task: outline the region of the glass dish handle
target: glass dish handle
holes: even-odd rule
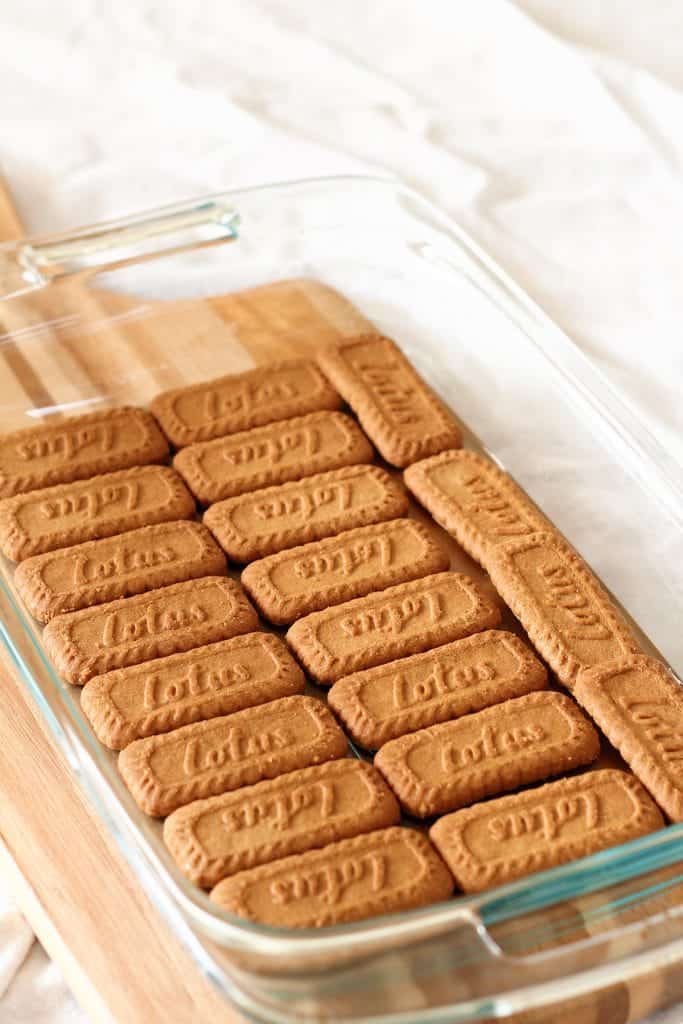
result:
[[[177,203],[145,215],[137,215],[104,223],[97,226],[59,235],[0,245],[0,293],[6,298],[42,287],[54,279],[69,276],[100,273],[156,257],[233,241],[237,238],[239,215],[227,198],[216,196],[201,201]]]

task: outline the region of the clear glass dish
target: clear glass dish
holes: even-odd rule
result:
[[[77,412],[128,402],[144,404],[162,388],[246,368],[268,356],[267,334],[258,320],[258,292],[231,302],[220,295],[296,279],[302,315],[321,317],[320,345],[332,330],[354,333],[359,317],[329,289],[339,292],[376,327],[396,338],[420,371],[466,423],[470,445],[481,445],[509,471],[581,552],[637,625],[644,643],[678,672],[683,668],[683,471],[569,340],[457,226],[412,191],[384,179],[346,178],[287,183],[210,197],[57,237],[0,246],[0,319],[4,325],[0,429],[16,428],[58,411]],[[39,629],[15,599],[12,564],[4,562],[0,579],[0,631],[10,659],[101,818],[115,836],[145,889],[211,981],[253,1019],[272,1021],[336,1020],[449,1022],[494,1019],[527,1010],[527,1021],[547,1020],[550,1005],[640,999],[643,1012],[678,996],[676,968],[683,959],[683,919],[676,903],[683,886],[683,825],[489,892],[417,911],[315,932],[286,932],[246,923],[219,910],[180,874],[161,841],[160,826],[139,813],[117,773],[115,757],[97,742],[80,711],[79,692],[59,680],[43,653]],[[283,326],[284,350],[294,354],[302,350],[295,320]],[[268,331],[278,317],[271,307]]]

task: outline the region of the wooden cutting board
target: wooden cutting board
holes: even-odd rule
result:
[[[92,1021],[122,1024],[152,1024],[167,1020],[177,1024],[235,1024],[243,1020],[206,981],[148,901],[118,849],[98,821],[8,663],[0,656],[3,674],[0,707],[0,775],[4,797],[0,802],[0,870],[8,877],[22,909],[50,956],[57,961],[75,995]],[[157,303],[67,282],[44,297],[0,307],[0,333],[21,328],[26,336],[21,345],[0,347],[0,430],[24,425],[26,406],[46,409],[58,403],[75,403],[104,394],[125,402],[132,374],[138,400],[145,401],[164,388],[295,354],[367,328],[369,323],[338,294],[312,281],[281,283],[203,300]],[[609,999],[609,1014],[590,1017],[598,1024],[629,1024],[656,1007],[663,981],[655,976],[637,984],[624,980],[618,1000]],[[21,237],[22,227],[7,189],[0,180],[0,241]],[[60,323],[57,338],[38,324],[46,318]],[[99,339],[106,340],[107,360],[102,360]]]

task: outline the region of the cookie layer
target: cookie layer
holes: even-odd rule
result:
[[[581,674],[574,689],[577,699],[586,709],[672,821],[683,822],[683,689],[660,662],[646,657],[634,657],[619,660]]]
[[[545,668],[518,637],[508,632],[488,630],[419,654],[351,675],[336,682],[329,693],[329,703],[354,741],[367,749],[377,749],[392,739],[547,687],[547,674]]]
[[[528,536],[533,533],[550,529],[551,525],[510,477],[496,466],[490,459],[469,450],[457,450],[443,453],[410,466],[404,473],[405,483],[418,500],[470,555],[485,566],[488,549],[508,539]]]
[[[84,688],[81,700],[82,707],[100,741],[112,749],[121,749],[136,739],[161,733],[195,722],[233,713],[272,700],[302,692],[305,685],[304,675],[279,637],[264,633],[250,633],[124,669],[119,669],[91,679]]]
[[[145,410],[129,407],[115,409],[73,417],[0,435],[0,496],[6,497],[49,486],[73,481],[137,465],[163,461],[168,454],[168,445],[153,417]]]
[[[208,888],[227,876],[252,867],[376,829],[398,824],[400,814],[398,804],[381,776],[372,766],[356,759],[342,758],[319,766],[301,769],[268,781],[191,804],[174,812],[164,823],[164,840],[181,870],[194,882]]]
[[[134,741],[119,754],[119,769],[134,798],[144,812],[154,816],[163,816],[192,801],[212,796],[311,765],[342,757],[347,751],[347,740],[329,711],[319,700],[305,696],[291,696],[220,718],[185,726],[172,732]]]
[[[461,447],[461,432],[453,416],[418,374],[393,341],[379,335],[362,335],[322,352],[318,360],[325,373],[357,415],[364,429],[385,459],[393,465],[404,467],[417,460],[447,449]]]
[[[93,677],[118,668],[122,668],[255,630],[258,625],[258,617],[238,583],[226,577],[204,577],[95,607],[57,616],[45,628],[43,634],[44,645],[58,672],[70,683],[83,684]]]
[[[461,718],[409,734],[385,744],[376,755],[375,764],[386,779],[402,805],[411,815],[422,818],[452,810],[523,785],[565,772],[595,760],[600,751],[599,738],[594,728],[570,697],[547,690],[527,695]]]
[[[452,893],[453,883],[450,873],[427,837],[413,830],[394,827],[328,845],[322,849],[300,854],[240,873],[219,883],[212,891],[211,898],[223,908],[249,920],[277,927],[322,927],[409,909],[446,899]]]
[[[495,587],[524,627],[533,643],[563,683],[571,689],[581,670],[599,665],[638,651],[637,642],[617,612],[607,593],[583,560],[554,533],[542,533],[502,544],[491,550],[487,558],[487,568]]]
[[[663,827],[661,813],[637,779],[623,771],[599,770],[552,782],[535,789],[479,804],[443,817],[431,827],[430,836],[451,870],[459,886],[466,892],[475,892],[506,883],[537,871],[545,870],[635,838]]]
[[[325,471],[373,460],[372,448],[356,424],[350,417],[338,412],[321,412],[276,423],[182,449],[174,458],[174,466],[200,501],[207,503]]]
[[[341,400],[317,365],[309,360],[289,360],[269,364],[240,374],[230,375],[160,394],[151,402],[151,408],[167,436],[175,446],[180,447],[320,410],[334,410],[340,408]]]
[[[0,501],[0,550],[10,559],[20,561],[30,556],[121,533],[155,523],[192,518],[195,512],[195,502],[177,472],[165,466],[151,465],[94,477],[90,479],[43,489]]]
[[[207,575],[226,574],[226,558],[206,527],[193,521],[181,520],[144,527],[109,538],[98,540],[32,557],[20,564],[15,573],[15,584],[24,602],[33,616],[41,622],[46,622],[59,614],[137,594],[175,583]]]
[[[426,650],[500,624],[500,609],[471,578],[459,573],[439,573],[308,615],[291,626],[287,634],[287,640],[305,667],[318,682],[328,684],[354,672]]]
[[[363,464],[314,475],[300,480],[238,496],[211,505],[204,515],[204,521],[228,555],[237,562],[247,562],[296,546],[335,535],[345,530],[395,518],[405,514],[408,509],[408,499],[401,483],[377,466]]]
[[[412,519],[399,519],[347,531],[335,537],[287,550],[252,563],[242,573],[242,583],[264,617],[275,624],[289,624],[304,615],[393,585],[447,569],[450,559],[424,525]]]

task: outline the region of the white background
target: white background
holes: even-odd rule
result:
[[[0,113],[0,160],[29,231],[63,229],[200,193],[292,177],[371,170],[400,176],[456,217],[554,317],[623,392],[664,444],[683,461],[683,347],[680,342],[683,307],[683,2],[679,0],[518,0],[224,0],[211,3],[194,0],[5,0],[0,6]],[[15,975],[29,943],[16,919],[3,915],[0,899],[0,1019],[3,1024],[64,1024],[83,1020],[37,945]],[[665,1017],[678,1024],[683,1009]]]

